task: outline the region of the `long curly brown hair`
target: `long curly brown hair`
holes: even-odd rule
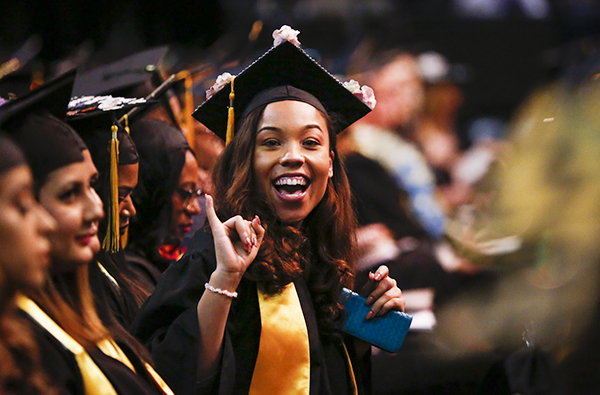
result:
[[[334,119],[326,114],[321,114],[327,119],[330,149],[333,153],[333,177],[329,179],[326,191],[321,201],[304,220],[300,229],[284,223],[279,219],[273,206],[257,188],[253,169],[256,132],[266,104],[251,113],[243,119],[234,139],[224,150],[214,170],[215,200],[219,216],[224,220],[238,214],[249,220],[258,215],[266,228],[266,233],[257,257],[244,274],[247,279],[257,282],[260,289],[269,294],[276,294],[287,284],[303,276],[306,281],[316,313],[320,334],[324,336],[332,336],[339,328],[344,315],[340,300],[342,287],[351,287],[354,278],[353,269],[356,258],[356,244],[355,240],[356,220],[351,202],[351,193],[345,170],[336,149],[336,124]]]

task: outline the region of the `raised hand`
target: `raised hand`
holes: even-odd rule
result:
[[[250,221],[246,220],[238,215],[231,218],[222,223],[215,212],[212,196],[206,194],[206,209],[207,215],[212,231],[214,239],[217,264],[216,274],[240,279],[250,264],[255,259],[263,239],[265,231],[257,215]]]

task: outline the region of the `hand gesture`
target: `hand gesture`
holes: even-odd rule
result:
[[[215,212],[212,196],[206,194],[206,207],[207,215],[211,228],[214,239],[217,262],[217,267],[216,272],[231,278],[235,278],[239,281],[249,265],[255,259],[263,239],[265,232],[260,220],[257,215],[251,222],[238,215],[231,218],[224,222],[220,221]]]
[[[402,292],[397,286],[396,281],[388,276],[390,271],[387,266],[382,265],[374,272],[369,272],[369,280],[360,293],[367,296],[366,306],[371,306],[371,310],[367,313],[366,320],[385,315],[389,310],[397,310],[404,311],[405,301],[401,296]]]

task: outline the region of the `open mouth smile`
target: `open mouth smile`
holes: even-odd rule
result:
[[[310,184],[310,180],[303,176],[283,176],[276,179],[273,184],[278,196],[282,199],[287,201],[290,200],[294,201],[302,198],[305,194]]]

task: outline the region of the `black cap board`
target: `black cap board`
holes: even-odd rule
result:
[[[10,134],[23,151],[31,167],[35,179],[38,183],[43,182],[49,173],[59,168],[84,160],[82,152],[86,147],[82,140],[72,128],[62,120],[65,116],[76,72],[72,71],[65,74],[34,89],[24,96],[10,101],[0,107],[0,129]]]
[[[370,112],[370,108],[352,93],[338,80],[300,48],[286,41],[272,48],[237,75],[234,81],[234,90],[235,96],[233,104],[235,111],[235,126],[239,126],[239,121],[246,113],[247,108],[258,94],[275,87],[291,86],[306,92],[318,99],[329,115],[334,115],[341,131]],[[227,126],[229,99],[231,88],[231,82],[198,107],[193,114],[195,118],[225,141]],[[263,103],[281,100],[281,90],[272,90],[273,94],[279,97],[263,98]],[[289,97],[293,100],[299,99]]]
[[[131,96],[131,92],[126,91],[146,83],[151,80],[154,73],[158,72],[162,60],[168,51],[168,46],[162,46],[137,53],[104,66],[99,67],[82,73],[77,77],[73,89],[73,96],[86,96],[93,95],[95,96],[107,94]]]

